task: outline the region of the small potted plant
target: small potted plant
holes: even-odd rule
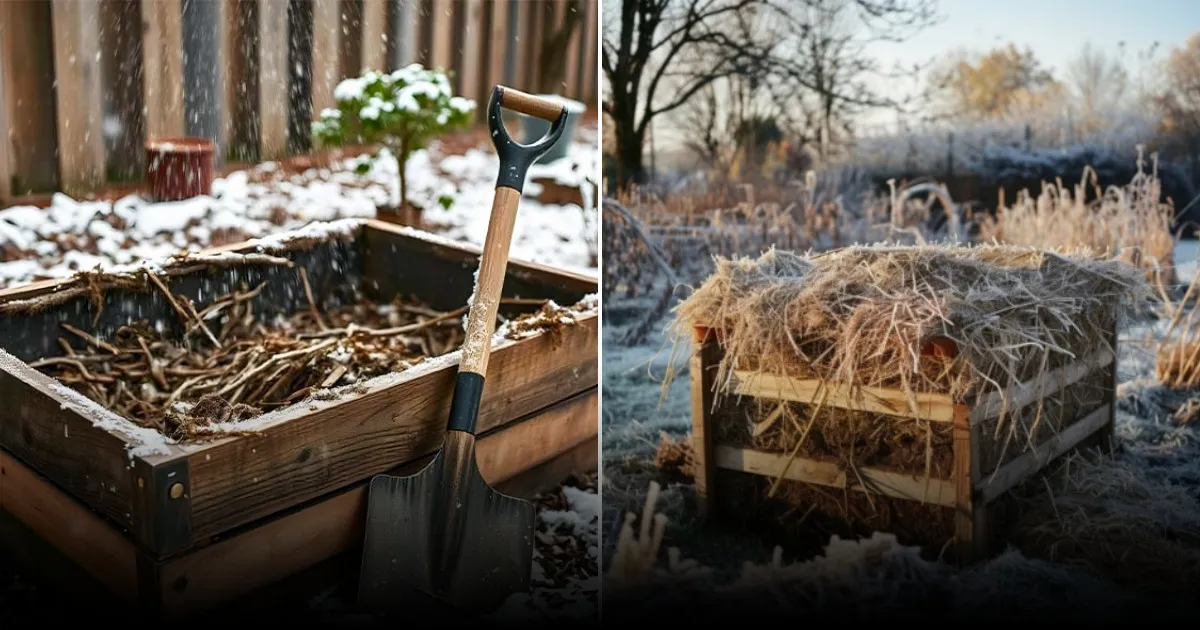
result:
[[[449,131],[470,125],[476,106],[472,100],[452,95],[448,73],[413,64],[390,73],[367,71],[361,76],[344,80],[335,89],[336,108],[326,108],[312,126],[314,138],[324,146],[379,145],[395,156],[398,164],[399,206],[382,209],[380,218],[419,227],[421,213],[427,209],[411,201],[407,185],[406,166],[411,153],[424,147],[428,141]],[[442,195],[435,201],[447,209],[454,203],[452,197]],[[365,172],[377,154],[358,163],[358,168]]]

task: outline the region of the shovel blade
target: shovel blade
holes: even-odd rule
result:
[[[419,473],[406,477],[378,475],[370,483],[359,595],[360,607],[381,612],[422,608],[453,615],[478,615],[497,609],[510,594],[529,591],[532,570],[535,509],[532,503],[504,495],[487,485],[476,468],[473,456],[458,465],[467,469],[455,471],[446,461],[445,452],[441,452]]]

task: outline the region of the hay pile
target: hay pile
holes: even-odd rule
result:
[[[674,341],[691,340],[694,325],[720,329],[724,357],[717,378],[719,388],[729,384],[733,369],[753,369],[912,392],[943,392],[961,400],[986,388],[1003,389],[1107,346],[1115,320],[1152,293],[1142,274],[1129,264],[1077,254],[1073,256],[1014,246],[860,246],[807,256],[773,249],[757,259],[718,259],[715,273],[675,310]]]

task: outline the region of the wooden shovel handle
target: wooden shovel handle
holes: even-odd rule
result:
[[[520,192],[508,187],[496,187],[487,234],[483,246],[483,251],[468,319],[459,372],[469,372],[484,376],[488,365],[491,338],[494,333],[496,317],[504,280],[510,244],[516,218]]]
[[[498,86],[500,93],[501,107],[551,122],[556,120],[564,113],[566,108],[562,105],[549,100],[528,94],[515,89],[503,86]]]

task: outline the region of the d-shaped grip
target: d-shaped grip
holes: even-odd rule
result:
[[[496,186],[511,188],[521,193],[528,168],[539,158],[549,151],[560,138],[565,128],[568,115],[566,107],[502,86],[495,86],[488,107],[488,123],[494,145],[500,160],[500,166]],[[528,145],[520,144],[512,139],[505,128],[501,115],[502,108],[511,110],[547,120],[552,120],[549,131],[537,141]],[[558,108],[557,117],[552,117],[552,108]]]

